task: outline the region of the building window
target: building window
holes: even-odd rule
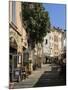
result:
[[[56,55],[56,52],[55,53]]]
[[[34,5],[32,4],[30,4],[30,9],[33,9],[34,7]]]
[[[55,35],[54,37],[54,41],[57,42],[58,42],[58,36]]]
[[[21,42],[23,42],[23,38],[22,37]]]
[[[12,1],[12,21],[15,25],[16,23],[16,1]]]
[[[45,41],[45,44],[49,43],[48,42],[47,38]]]

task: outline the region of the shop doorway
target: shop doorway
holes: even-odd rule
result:
[[[10,72],[9,70],[10,74],[9,73],[10,77],[9,75],[10,78],[10,82],[16,82],[21,80],[21,74],[22,62],[22,55],[18,54],[14,54],[10,53],[10,61],[9,66],[10,64],[9,68],[10,66]]]
[[[9,55],[9,81],[12,82],[17,81],[19,79],[20,73],[20,69],[21,71],[20,67],[22,63],[21,59],[22,60],[21,56],[23,56],[17,53],[17,47],[18,49],[17,44],[14,38],[11,37],[10,39],[10,43],[9,52],[10,50]]]

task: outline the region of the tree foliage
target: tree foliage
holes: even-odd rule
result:
[[[44,37],[46,34],[46,33],[50,27],[50,21],[49,17],[48,12],[44,10],[43,5],[40,3],[27,3],[29,2],[26,3],[22,2],[22,22],[23,20],[25,27],[26,25],[26,30],[29,34],[29,40],[32,46],[34,46],[36,42],[37,44],[38,42],[41,43],[42,42]]]

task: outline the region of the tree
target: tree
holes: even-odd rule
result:
[[[40,3],[27,3],[29,2],[25,3],[22,2],[22,22],[23,20],[25,27],[26,25],[26,30],[29,35],[29,37],[28,41],[32,48],[34,48],[35,44],[43,42],[43,39],[46,34],[46,33],[50,27],[50,21],[49,17],[48,12],[44,10],[43,5]]]

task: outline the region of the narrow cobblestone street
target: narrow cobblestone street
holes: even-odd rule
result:
[[[59,69],[60,67],[56,65],[52,64],[46,64],[42,66],[42,68],[35,71],[33,71],[33,73],[26,79],[18,83],[14,84],[14,88],[16,89],[21,88],[25,88],[38,87],[52,86],[56,86],[59,85],[57,86],[61,85],[65,85],[66,83],[64,77],[59,75]]]

